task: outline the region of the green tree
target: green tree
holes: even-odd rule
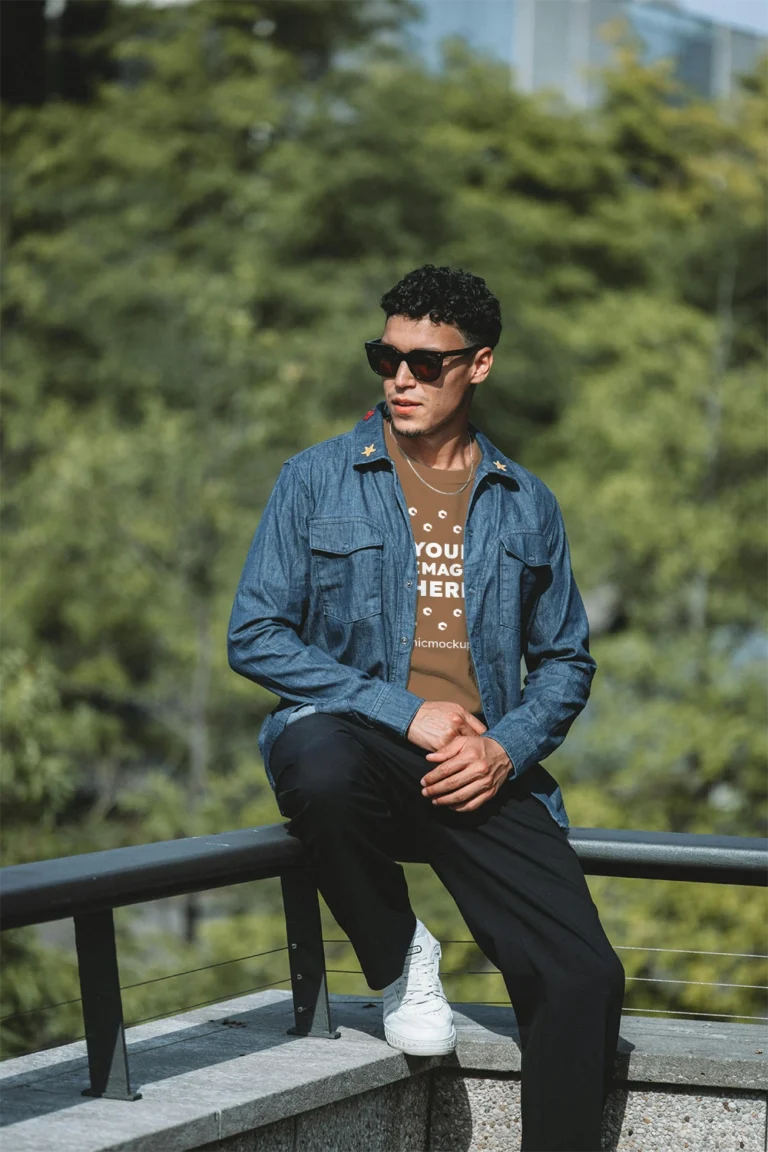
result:
[[[593,647],[600,667],[591,709],[557,762],[572,782],[570,813],[577,824],[760,836],[766,833],[766,497],[765,399],[765,207],[766,70],[757,75],[728,109],[664,100],[675,91],[664,69],[644,70],[630,60],[611,80],[602,122],[629,179],[626,214],[652,249],[655,270],[649,281],[619,292],[609,283],[569,321],[569,339],[578,359],[573,396],[556,428],[536,445],[543,472],[561,494],[583,581],[602,610],[603,627],[593,627]],[[617,936],[630,944],[759,954],[764,951],[765,898],[759,890],[739,894],[737,918],[729,889],[681,884],[641,886],[625,881],[600,881],[595,888],[612,908]],[[694,963],[673,953],[659,960],[629,958],[628,971],[646,981],[690,979],[758,985],[754,960],[703,956]],[[661,1001],[690,1011],[761,1012],[758,988],[704,989],[651,983],[647,994],[633,990],[633,1003],[648,1007]]]
[[[82,759],[98,762],[99,755],[109,755],[119,734],[108,716],[100,716],[82,704],[66,711],[62,701],[63,678],[56,667],[43,657],[31,658],[20,648],[5,647],[0,660],[4,704],[0,713],[0,742],[3,752],[2,804],[4,856],[19,862],[38,859],[39,845],[52,836],[65,813],[74,829],[80,805],[78,795],[79,764]],[[71,953],[42,945],[32,930],[26,929],[3,934],[2,1018],[10,1017],[2,1027],[3,1052],[6,1056],[35,1047],[44,1047],[71,1038],[79,1022],[76,963]],[[39,1012],[41,1005],[63,1002],[65,1006],[54,1016]]]
[[[461,265],[485,276],[501,300],[506,326],[492,375],[476,395],[472,418],[511,454],[551,482],[564,506],[577,576],[590,606],[599,671],[589,708],[553,761],[573,823],[759,834],[764,825],[764,672],[754,647],[764,634],[764,448],[756,415],[764,401],[764,74],[756,75],[732,107],[679,101],[663,68],[643,69],[627,54],[610,78],[604,107],[585,114],[510,90],[507,71],[453,43],[435,77],[385,37],[408,11],[403,4],[202,1],[185,7],[122,9],[107,37],[120,81],[100,84],[91,102],[13,108],[3,116],[4,362],[3,625],[7,650],[3,843],[5,863],[279,820],[255,747],[258,724],[275,698],[229,672],[225,651],[226,622],[244,555],[281,461],[303,446],[348,428],[381,394],[362,356],[362,341],[380,332],[379,296],[405,271],[427,260]],[[269,949],[284,931],[276,884],[223,892],[202,905],[234,919],[195,926],[198,904],[187,906],[187,942],[154,937],[137,911],[119,914],[125,984],[157,981],[126,993],[129,1020],[284,977],[279,955],[166,981],[160,976]],[[762,903],[748,893],[735,913],[728,888],[590,881],[616,942],[756,952]],[[13,1015],[70,996],[30,934],[9,938],[2,993]],[[413,865],[408,868],[419,910],[446,939],[468,935],[436,879]],[[630,1004],[706,1012],[715,1002],[707,987],[634,984]],[[42,1032],[32,1013],[8,1023],[10,1049],[71,1034],[73,1017]],[[628,965],[636,977],[714,979],[714,961],[701,967]],[[752,991],[738,988],[716,1002],[723,1011],[753,1012]],[[717,975],[738,985],[759,983],[737,964]],[[450,996],[477,996],[477,981],[455,976]],[[497,977],[480,986],[480,995],[504,999]]]

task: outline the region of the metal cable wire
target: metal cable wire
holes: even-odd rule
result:
[[[46,1011],[81,1002],[81,998],[78,997],[73,999],[49,1005],[45,1005],[15,1013],[9,1014],[4,1017],[0,1018],[0,1024],[8,1021],[17,1019],[28,1015]]]
[[[211,969],[287,950],[287,945],[278,948],[200,967],[195,969],[174,973],[120,987],[124,991],[182,976],[197,973]],[[631,950],[673,952],[686,954],[728,956],[740,958],[768,959],[768,955],[721,952],[711,952],[677,949],[646,948],[638,946],[614,946]],[[768,986],[720,982],[690,981],[679,981],[629,976],[628,980],[646,980],[650,982],[661,982],[708,985],[719,987],[733,987],[763,990],[768,990]],[[81,1002],[80,997],[69,1000],[41,1006],[10,1014],[0,1018],[0,1024],[29,1015]],[[464,972],[445,972],[441,975],[479,975],[494,974],[484,971],[472,971]],[[343,970],[327,969],[327,972],[342,974],[362,974],[355,970]],[[325,943],[351,943],[347,940],[326,940]],[[441,943],[474,943],[474,941],[452,941],[448,940]]]
[[[172,1009],[162,1013],[135,1021],[126,1022],[125,1027],[135,1027],[141,1024],[164,1018],[166,1016],[188,1011],[199,1007],[221,1002],[237,996],[242,996],[271,987],[277,984],[291,980],[290,975],[265,984],[229,993],[225,995],[179,1008]]]
[[[719,1013],[693,1012],[680,1010],[664,1009],[652,1009],[623,1007],[621,1012],[640,1012],[651,1013],[655,1015],[662,1013],[674,1015],[691,1016],[702,1016],[715,1018],[756,1020],[757,1021],[768,1021],[768,1017],[762,1016]]]
[[[154,1017],[150,1017],[126,1025],[126,1027],[134,1027],[140,1024],[163,1018],[163,1016],[185,1011],[191,1008],[199,1007],[227,1000],[231,994],[213,1000],[194,1005],[190,1005],[185,1008],[172,1010],[168,1013],[164,1013]],[[43,1049],[37,1049],[23,1055],[34,1054],[41,1051],[50,1051],[85,1039],[85,1033],[71,1041],[67,1040],[59,1044],[53,1045]],[[258,987],[244,990],[233,995],[237,996],[271,987],[290,979],[290,976]],[[65,1071],[47,1076],[44,1079],[49,1080],[71,1075],[74,1071],[87,1070],[87,1063],[82,1065],[81,1069],[68,1067]],[[147,1048],[142,1048],[142,1053],[184,1042],[186,1038],[179,1038],[175,1040],[168,1040],[164,1043],[157,1044]],[[211,1029],[202,1034],[202,1036],[213,1034],[218,1029]]]
[[[448,970],[440,972],[441,977],[449,975],[465,976],[466,975],[502,975],[498,970]],[[349,970],[331,969],[327,967],[326,972],[330,974],[345,974],[362,975],[361,969]]]
[[[291,980],[289,976],[263,985],[246,989],[220,997],[179,1008],[172,1009],[163,1013],[136,1021],[126,1023],[125,1027],[136,1027],[142,1024],[196,1008],[225,1001],[235,996],[242,996],[266,989]],[[623,1005],[622,1013],[636,1012],[658,1015],[662,1014],[674,1016],[703,1017],[715,1019],[737,1019],[764,1022],[768,1021],[768,1017],[744,1014],[696,1012],[682,1010],[633,1008]],[[85,1039],[85,1034],[81,1034],[73,1040],[67,1040],[60,1043],[33,1050],[24,1055],[29,1055],[44,1051],[51,1051]],[[478,1001],[473,1003],[490,1006],[511,1006],[508,999],[500,1001]],[[336,1003],[357,1003],[359,998],[337,1000]],[[61,1072],[60,1076],[69,1075],[78,1069],[68,1068],[66,1072]],[[153,1046],[153,1048],[162,1047],[180,1041],[168,1041],[167,1043]],[[56,1079],[56,1074],[46,1079]],[[374,996],[374,1001],[382,999]],[[353,972],[349,974],[363,974]]]
[[[287,950],[285,946],[224,961],[121,986],[124,991],[183,976],[189,975]],[[662,948],[651,946],[627,946],[615,945],[616,950],[625,950],[665,952],[689,955],[725,956],[735,958],[768,959],[768,954],[754,954],[671,948]],[[627,980],[657,983],[670,983],[763,990],[768,990],[768,986],[736,983],[681,980],[628,976]],[[41,1006],[6,1015],[0,1018],[0,1024],[30,1015],[82,1002],[80,997],[65,1001]],[[490,975],[499,973],[477,970],[471,970],[466,972],[448,971],[441,975]],[[327,969],[327,973],[361,975],[357,970]],[[440,941],[445,944],[477,944],[473,939]],[[323,939],[326,944],[350,944],[349,939]]]
[[[194,969],[166,975],[150,979],[129,985],[121,985],[121,990],[127,990],[170,979],[185,975],[194,974],[211,969],[283,951],[287,951],[288,945],[262,952],[207,965]]]
[[[702,1016],[715,1018],[742,1019],[762,1021],[768,1020],[768,1017],[756,1016],[744,1016],[736,1014],[696,1012],[689,1012],[680,1010],[664,1009],[652,1009],[630,1008],[623,1007],[621,1012],[648,1012],[657,1015],[663,1013],[671,1015],[696,1016]],[[478,1002],[490,1005],[509,1005],[509,1001],[487,1001],[485,1002]]]
[[[323,943],[332,943],[349,944],[352,942],[348,939],[331,939],[323,938]],[[441,940],[441,943],[463,943],[476,944],[476,941],[472,940]]]
[[[228,993],[226,995],[194,1004],[175,1008],[162,1013],[135,1021],[125,1022],[124,1028],[136,1027],[144,1023],[150,1022],[197,1008],[221,1002],[238,996],[242,996],[271,987],[290,980],[290,976],[263,985]],[[60,1044],[51,1045],[24,1053],[24,1055],[30,1055],[42,1051],[50,1051],[85,1039],[84,1033],[71,1040],[64,1041]],[[71,1069],[61,1075],[69,1075]]]
[[[701,981],[693,980],[683,980],[668,978],[627,976],[626,979],[630,980],[655,983],[663,983],[704,986],[727,988],[737,988],[763,990],[768,990],[768,986],[737,983]]]
[[[121,991],[128,990],[186,975],[194,974],[211,969],[287,950],[287,945],[279,948],[211,964],[194,969],[165,975],[128,985],[121,985]],[[26,1010],[0,1018],[0,1024],[15,1019],[32,1014],[82,1002],[80,997],[69,1000]]]
[[[630,946],[614,945],[615,949],[624,950],[653,951],[668,952],[690,955],[728,956],[738,958],[768,959],[768,954],[753,954],[726,952],[686,949],[664,948],[649,946]],[[441,944],[473,944],[477,946],[476,940],[469,939],[465,940],[441,940]],[[340,940],[332,939],[324,939],[324,943],[336,943],[347,944],[352,943],[347,939]]]
[[[738,958],[743,958],[768,959],[768,954],[752,954],[685,949],[663,948],[648,946],[624,946],[618,945],[614,947],[623,950],[653,951],[664,952],[669,952],[681,954],[719,956],[728,956]]]
[[[768,990],[768,986],[735,983],[683,980],[660,978],[650,978],[627,976],[626,980],[631,980],[655,983],[665,983],[730,988],[738,988],[764,990]],[[492,975],[502,975],[498,970],[447,970],[440,973],[441,977],[445,976]],[[325,969],[328,974],[339,974],[362,975],[360,970]]]
[[[661,1014],[672,1015],[712,1017],[718,1019],[740,1019],[760,1021],[768,1021],[768,1017],[749,1015],[718,1013],[690,1012],[668,1009],[647,1009],[622,1007],[622,1014],[628,1012],[645,1012],[657,1015]],[[510,1007],[509,999],[501,1001],[477,1001],[472,1004],[492,1006],[500,1005]],[[341,998],[334,1003],[358,1003],[359,998],[346,1000]]]

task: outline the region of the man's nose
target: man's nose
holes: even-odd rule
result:
[[[404,360],[399,364],[395,380],[396,384],[402,387],[411,385],[415,380],[405,360]]]

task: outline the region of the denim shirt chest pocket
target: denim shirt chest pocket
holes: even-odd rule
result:
[[[534,531],[505,530],[501,533],[499,553],[500,572],[499,577],[500,599],[499,622],[501,626],[525,633],[539,597],[552,583],[553,575],[546,541],[542,533]]]
[[[311,556],[313,585],[320,591],[324,614],[346,623],[352,623],[382,613],[382,559],[384,536],[381,526],[370,520],[357,517],[322,517],[309,520],[309,541]]]

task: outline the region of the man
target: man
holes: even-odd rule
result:
[[[309,853],[320,892],[354,947],[369,987],[382,990],[386,1041],[409,1054],[447,1054],[457,1043],[452,1014],[439,978],[440,944],[413,912],[400,860],[427,861],[450,892],[478,945],[503,976],[521,1033],[522,1149],[561,1152],[600,1148],[601,1115],[613,1074],[625,970],[606,938],[576,854],[566,838],[569,823],[558,784],[540,762],[560,744],[586,702],[595,668],[558,502],[544,482],[500,451],[468,418],[472,395],[490,372],[501,329],[499,304],[482,279],[462,271],[427,265],[410,273],[380,300],[387,319],[382,337],[365,345],[370,365],[383,381],[384,397],[352,430],[305,449],[284,462],[250,547],[234,602],[228,635],[229,665],[281,698],[260,729],[259,746],[280,810]],[[520,658],[528,670],[521,693]]]

